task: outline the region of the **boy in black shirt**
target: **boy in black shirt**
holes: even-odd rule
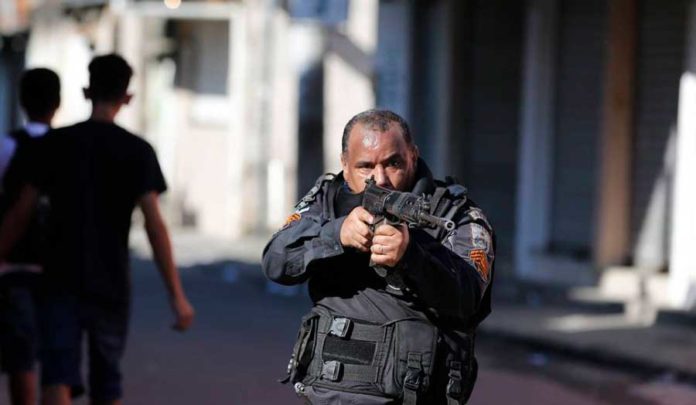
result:
[[[38,342],[38,328],[36,316],[35,291],[41,269],[45,231],[44,227],[49,207],[47,199],[41,197],[25,236],[13,247],[8,258],[9,263],[0,269],[0,370],[8,373],[10,401],[15,405],[36,405],[36,374],[34,369],[37,358]],[[13,158],[24,148],[45,135],[60,104],[60,80],[55,72],[44,68],[34,68],[23,73],[19,86],[20,104],[27,118],[26,124],[21,128],[10,132],[7,137],[0,138],[0,178],[2,182],[0,189],[0,214],[4,214],[17,196],[20,190],[22,178],[30,168],[24,166],[41,164],[35,161],[21,161]]]
[[[122,106],[129,103],[132,96],[126,92],[133,71],[123,58],[113,54],[94,58],[89,66],[90,82],[84,95],[93,102],[92,115],[88,121],[53,131],[27,152],[44,164],[29,172],[22,193],[0,229],[0,260],[5,258],[18,230],[24,229],[26,219],[39,190],[50,196],[51,206],[46,264],[44,273],[45,285],[41,317],[42,335],[42,380],[44,404],[70,404],[71,387],[73,396],[82,392],[82,380],[80,372],[81,336],[86,333],[89,345],[89,385],[92,404],[119,404],[122,393],[119,362],[124,350],[129,314],[130,290],[128,240],[132,212],[137,204],[145,216],[145,225],[158,267],[168,290],[172,307],[176,318],[175,329],[184,330],[190,326],[194,312],[184,293],[174,264],[168,232],[160,212],[158,196],[167,188],[153,149],[148,143],[115,124],[114,118]]]

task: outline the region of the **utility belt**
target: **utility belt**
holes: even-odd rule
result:
[[[448,405],[464,404],[470,395],[476,375],[476,365],[473,355],[473,336],[458,332],[444,334],[428,321],[418,318],[408,318],[377,324],[333,314],[324,307],[315,307],[304,317],[288,368],[288,376],[281,382],[294,384],[299,395],[306,385],[332,390],[400,399],[404,405],[431,403],[427,398],[446,396]],[[432,392],[437,387],[443,387],[444,393]]]

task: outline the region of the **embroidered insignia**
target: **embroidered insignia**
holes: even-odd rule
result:
[[[471,262],[475,265],[476,269],[483,279],[484,281],[488,282],[489,272],[489,268],[488,259],[485,251],[480,249],[475,249],[469,252],[469,257]]]
[[[282,228],[286,228],[291,224],[301,219],[301,214],[298,212],[294,212],[296,213],[291,214],[286,220]]]

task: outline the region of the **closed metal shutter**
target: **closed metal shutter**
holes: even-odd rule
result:
[[[594,229],[593,224],[597,184],[596,177],[598,169],[598,143],[601,126],[601,118],[603,95],[603,82],[605,63],[605,41],[607,37],[607,2],[603,0],[566,0],[561,3],[559,21],[556,121],[555,126],[552,207],[551,252],[574,256],[580,259],[589,258]]]
[[[447,89],[450,69],[449,64],[450,59],[448,30],[450,21],[447,1],[418,1],[414,3],[415,22],[414,27],[414,75],[412,92],[413,96],[412,103],[411,125],[422,156],[428,164],[436,177],[444,176],[444,165],[443,146],[449,137],[447,133],[448,127],[447,118],[449,111]]]
[[[461,175],[470,191],[470,195],[485,211],[495,227],[498,236],[499,256],[498,264],[503,265],[511,257],[514,244],[515,213],[520,105],[520,85],[522,73],[522,47],[524,12],[524,2],[511,2],[503,0],[480,0],[475,2],[472,44],[472,59],[463,63],[474,63],[469,69],[471,75],[459,91],[470,91],[470,111],[455,111],[464,122],[464,133],[453,133],[453,137],[462,136],[466,137],[463,150],[452,150],[450,157],[453,166],[460,164]]]
[[[686,2],[682,0],[665,1],[659,0],[643,0],[640,4],[639,37],[637,68],[637,90],[634,150],[631,218],[634,262],[640,266],[666,266],[669,249],[669,226],[671,203],[669,199],[671,191],[671,159],[669,147],[670,136],[676,128],[680,78],[683,67],[686,25]]]

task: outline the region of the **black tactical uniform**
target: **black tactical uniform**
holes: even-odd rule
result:
[[[466,189],[459,185],[435,181],[424,162],[419,160],[413,192],[432,196],[431,213],[454,220],[456,227],[451,233],[438,229],[410,229],[410,243],[399,265],[385,278],[379,277],[369,265],[369,255],[340,244],[340,229],[347,215],[361,203],[361,195],[351,194],[341,174],[323,176],[301,201],[285,226],[276,233],[264,250],[263,267],[265,274],[273,281],[288,285],[301,283],[307,280],[314,307],[304,318],[288,369],[288,380],[293,383],[296,391],[310,403],[411,404],[459,404],[467,401],[476,378],[477,368],[473,353],[474,333],[477,326],[490,311],[490,295],[494,254],[493,230],[479,208],[466,197]]]

